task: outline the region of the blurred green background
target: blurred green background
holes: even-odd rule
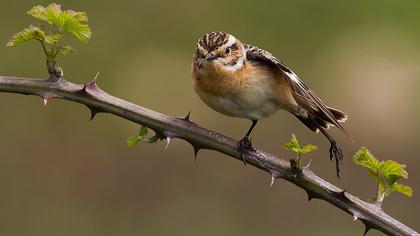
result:
[[[367,146],[378,158],[395,160],[408,165],[409,179],[405,183],[414,187],[414,197],[407,198],[397,193],[385,201],[383,207],[386,212],[415,229],[420,230],[419,136],[420,40],[420,1],[313,1],[309,0],[287,1],[107,1],[63,1],[63,8],[88,12],[93,33],[93,39],[86,45],[72,41],[77,53],[58,59],[68,80],[79,83],[90,81],[100,71],[99,85],[111,94],[169,115],[182,116],[192,109],[192,119],[200,125],[240,139],[249,126],[249,121],[223,116],[206,107],[195,94],[191,85],[190,65],[197,38],[210,31],[225,31],[233,34],[243,41],[267,49],[284,61],[329,105],[347,112],[350,118],[345,125],[356,142],[350,142],[336,130],[330,131],[343,146],[345,157],[341,181],[335,177],[334,164],[328,157],[328,143],[321,135],[313,134],[288,113],[281,112],[259,124],[253,134],[253,145],[286,158],[293,156],[281,147],[294,132],[302,142],[318,145],[320,149],[311,155],[311,168],[322,177],[364,199],[370,198],[375,193],[374,184],[365,174],[365,170],[352,164],[351,157],[360,146]],[[100,114],[90,123],[87,107],[61,100],[51,100],[46,108],[39,97],[0,93],[0,149],[0,235],[243,235],[361,235],[364,226],[359,222],[352,222],[352,217],[322,201],[307,202],[304,191],[280,179],[270,188],[270,175],[213,151],[200,151],[198,162],[194,162],[192,148],[184,141],[174,140],[166,151],[164,142],[153,145],[141,144],[133,148],[126,147],[126,138],[137,133],[139,126],[108,114]],[[10,48],[4,47],[11,35],[28,25],[39,23],[24,13],[36,4],[47,5],[49,1],[0,1],[2,10],[0,17],[0,75],[44,78],[47,74],[40,46],[33,42]],[[369,235],[383,235],[373,230]]]

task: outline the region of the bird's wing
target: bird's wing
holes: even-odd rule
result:
[[[244,44],[246,52],[247,59],[251,61],[259,62],[263,62],[279,70],[283,73],[284,77],[290,86],[294,94],[295,94],[300,98],[307,99],[309,104],[315,106],[322,116],[326,118],[328,122],[336,126],[341,130],[347,135],[350,136],[347,132],[330,110],[313,91],[309,89],[309,87],[305,85],[293,71],[286,66],[278,59],[270,53],[266,51],[255,46],[251,45]]]

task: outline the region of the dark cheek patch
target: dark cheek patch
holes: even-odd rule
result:
[[[195,57],[198,58],[204,58],[204,54],[202,53],[201,52],[201,51],[197,49],[195,53]]]
[[[233,66],[236,65],[239,59],[239,57],[236,57],[232,58],[232,59],[229,64]]]
[[[239,48],[237,43],[234,44],[230,47],[232,51],[234,51],[238,49]]]
[[[194,62],[194,64],[198,69],[202,69],[202,64],[197,62]]]
[[[239,60],[242,56],[241,52],[238,50],[236,50],[232,49],[231,60],[229,64],[233,66],[237,64]],[[238,48],[237,44],[233,44],[237,47],[235,48],[238,49]],[[245,63],[245,60],[244,61]]]

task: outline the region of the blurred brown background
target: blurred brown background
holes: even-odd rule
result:
[[[82,83],[90,80],[100,71],[99,85],[111,94],[169,115],[182,116],[192,109],[192,119],[201,125],[240,139],[249,127],[249,121],[222,116],[204,105],[195,94],[191,86],[190,63],[197,39],[208,31],[225,31],[234,34],[244,42],[251,43],[271,51],[292,68],[329,105],[346,111],[350,118],[345,125],[356,142],[352,143],[334,129],[332,133],[344,147],[345,159],[341,181],[335,177],[334,165],[328,158],[328,142],[320,135],[313,134],[288,113],[281,112],[259,124],[253,135],[254,145],[285,158],[293,156],[281,147],[294,132],[302,142],[318,145],[320,149],[311,155],[313,170],[324,178],[364,199],[374,196],[374,183],[364,174],[365,170],[353,164],[350,158],[360,146],[366,146],[380,159],[392,159],[408,165],[409,179],[404,182],[414,188],[414,197],[408,198],[396,193],[386,200],[383,207],[386,212],[415,229],[420,230],[419,134],[420,43],[420,1],[310,1],[191,1],[67,1],[59,1],[64,7],[87,12],[93,32],[92,41],[85,45],[71,40],[78,53],[58,59],[68,81]],[[141,143],[133,149],[126,146],[126,137],[138,133],[138,125],[113,116],[101,114],[90,123],[87,108],[78,104],[54,99],[45,108],[39,97],[0,93],[0,151],[0,235],[243,235],[359,235],[364,231],[361,222],[352,222],[352,217],[324,202],[315,200],[308,204],[304,191],[280,179],[271,189],[269,175],[216,152],[200,151],[198,163],[194,162],[191,146],[183,141],[174,140],[165,152],[163,142],[153,145]],[[44,78],[47,74],[40,46],[33,42],[11,48],[4,47],[11,35],[28,25],[39,23],[24,13],[34,5],[51,3],[46,1],[0,1],[0,75]],[[369,235],[383,235],[373,230]]]

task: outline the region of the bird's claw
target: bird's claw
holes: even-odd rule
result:
[[[337,144],[335,141],[332,141],[331,144],[329,151],[330,155],[330,160],[332,161],[334,156],[334,158],[336,163],[336,169],[337,177],[340,178],[339,171],[340,173],[340,165],[339,167],[340,161],[344,160],[343,159],[343,154],[342,150]]]
[[[239,151],[244,164],[245,165],[246,165],[245,154],[246,151],[252,149],[252,145],[250,139],[249,140],[248,136],[246,136],[239,141],[238,150]]]

